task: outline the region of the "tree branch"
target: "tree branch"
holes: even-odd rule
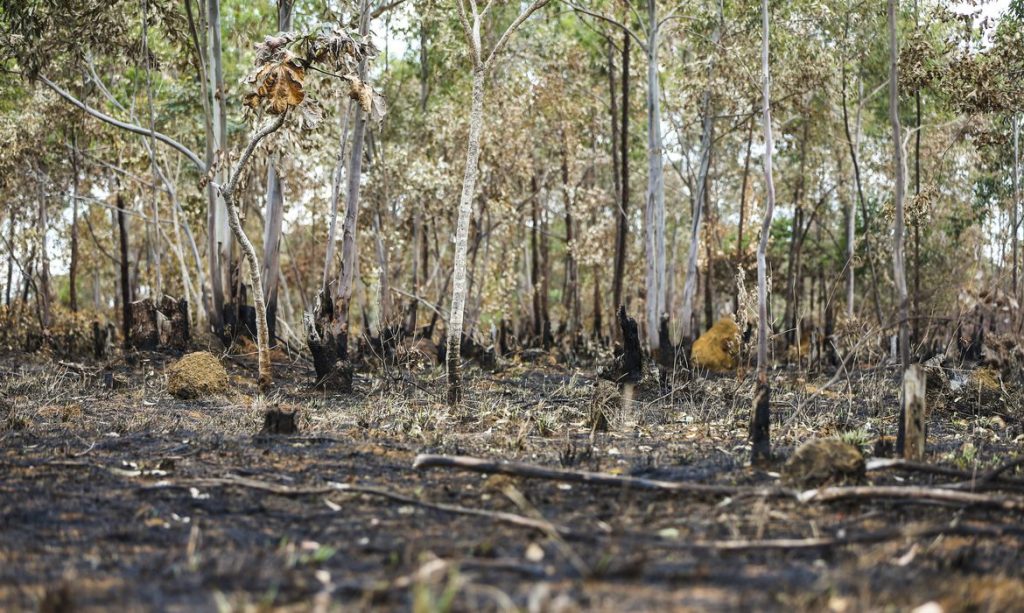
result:
[[[648,48],[643,39],[640,38],[633,30],[623,23],[611,17],[591,11],[590,10],[575,4],[567,0],[563,0],[566,4],[575,11],[582,13],[603,21],[618,28],[632,37],[645,53],[647,54]]]
[[[535,12],[549,2],[549,0],[534,0],[507,28],[493,48],[484,63],[485,69],[489,68],[494,58],[503,48],[507,43],[513,32],[528,18]]]
[[[200,158],[187,147],[178,141],[161,133],[133,124],[123,122],[100,111],[90,107],[54,83],[40,73],[37,78],[48,87],[67,101],[88,114],[109,124],[127,131],[146,136],[152,137],[175,149],[187,157],[196,167],[200,173],[205,173],[207,168]]]

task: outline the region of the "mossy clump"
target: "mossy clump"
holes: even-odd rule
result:
[[[862,453],[856,446],[838,439],[814,439],[800,446],[784,466],[782,472],[783,480],[789,485],[801,487],[816,487],[828,484],[855,483],[862,481],[865,475],[865,462]]]
[[[694,367],[715,372],[724,372],[733,370],[737,367],[741,340],[740,329],[730,314],[721,319],[710,329],[698,338],[691,349],[691,357]]]
[[[222,394],[228,391],[228,380],[226,371],[217,358],[208,352],[194,352],[186,355],[167,369],[167,391],[172,395],[181,399],[195,399],[217,394]]]

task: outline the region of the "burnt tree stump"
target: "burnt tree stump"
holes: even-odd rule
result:
[[[326,291],[322,290],[318,293],[314,312],[304,315],[304,324],[307,334],[307,343],[313,358],[316,374],[315,387],[345,393],[351,393],[354,368],[348,360],[347,341],[347,325],[343,319],[335,317],[333,300]]]
[[[166,325],[161,325],[161,343],[172,349],[182,351],[188,348],[190,337],[188,309],[188,303],[186,299],[177,300],[165,294],[162,299],[158,311],[165,319]]]
[[[154,350],[158,348],[160,339],[156,306],[151,299],[147,298],[129,304],[129,336],[127,341],[128,347],[140,350]]]
[[[279,435],[289,435],[298,433],[297,412],[293,411],[289,412],[276,408],[266,411],[264,418],[264,424],[258,436]]]
[[[92,336],[93,354],[96,359],[102,359],[108,356],[114,342],[116,331],[116,327],[111,323],[103,325],[98,321],[92,321]]]
[[[620,305],[616,315],[622,334],[623,342],[622,351],[616,355],[612,365],[600,373],[601,377],[617,383],[626,383],[635,384],[640,382],[643,377],[643,351],[640,343],[638,325],[635,319],[628,316],[624,306]]]

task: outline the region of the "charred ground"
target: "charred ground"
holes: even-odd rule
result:
[[[498,372],[470,371],[465,404],[454,410],[445,405],[440,371],[390,371],[390,377],[358,375],[354,395],[334,396],[310,390],[306,364],[279,363],[279,388],[267,399],[257,399],[250,358],[222,356],[236,392],[190,402],[168,396],[164,371],[171,357],[139,353],[109,369],[16,353],[3,358],[3,421],[0,428],[0,608],[63,610],[141,609],[502,610],[664,610],[668,609],[853,610],[915,607],[934,600],[950,610],[1013,610],[1024,601],[1021,512],[966,505],[877,500],[808,504],[789,496],[699,496],[411,467],[417,453],[446,453],[684,482],[777,487],[782,463],[799,444],[817,437],[841,437],[871,455],[881,435],[890,434],[897,410],[895,368],[859,368],[825,388],[826,378],[796,370],[776,371],[773,408],[776,465],[749,467],[748,418],[753,386],[741,374],[676,381],[670,391],[642,383],[630,400],[608,404],[607,432],[594,427],[599,383],[587,371],[512,360]],[[1022,437],[1021,396],[1005,384],[994,398],[965,387],[935,400],[929,423],[927,462],[978,476],[1019,454]],[[286,437],[257,437],[266,407],[298,411],[300,434]],[[934,485],[959,479],[904,470],[868,470],[869,484]],[[500,512],[541,520],[563,532],[517,526],[503,520]],[[1012,469],[1003,474],[1005,495],[1022,489]],[[346,485],[383,490],[353,493]]]

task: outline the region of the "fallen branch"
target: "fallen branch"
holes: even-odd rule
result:
[[[908,539],[927,538],[945,535],[990,537],[1017,536],[1024,535],[1024,530],[1013,526],[990,527],[957,524],[953,525],[935,525],[919,527],[896,528],[846,536],[801,538],[788,538],[753,540],[736,539],[717,541],[674,541],[663,539],[650,539],[637,544],[663,549],[686,550],[701,550],[725,553],[740,553],[750,551],[779,550],[813,550],[862,544],[871,544],[895,540]]]
[[[914,502],[935,502],[971,506],[980,506],[1011,511],[1024,511],[1024,498],[990,495],[939,488],[912,486],[854,486],[852,487],[829,487],[803,492],[797,495],[798,500],[805,503],[814,502],[831,502],[843,500],[868,500],[877,499],[900,500]]]
[[[451,468],[479,473],[500,474],[529,478],[550,480],[643,490],[711,496],[733,496],[743,494],[765,497],[789,496],[795,493],[781,488],[761,488],[746,486],[731,486],[665,481],[595,472],[552,468],[516,462],[495,462],[467,456],[457,456],[421,454],[414,459],[413,469],[423,469],[436,467]]]
[[[555,533],[565,536],[583,536],[569,528],[540,519],[531,518],[511,513],[466,507],[450,504],[425,501],[377,487],[337,483],[331,482],[323,486],[308,486],[298,487],[286,486],[264,481],[234,476],[229,477],[203,478],[174,481],[159,481],[146,489],[155,489],[173,487],[179,488],[202,487],[221,487],[232,486],[253,489],[287,497],[295,497],[336,493],[351,493],[380,497],[399,502],[448,513],[481,517],[504,523],[537,530],[546,534]]]
[[[1024,480],[1015,478],[1000,476],[1006,471],[1024,463],[1024,456],[1011,461],[991,471],[980,475],[976,472],[938,465],[900,459],[874,458],[868,460],[866,464],[866,471],[897,470],[939,475],[963,479],[962,483],[941,486],[946,489],[1011,489],[1024,488]]]

